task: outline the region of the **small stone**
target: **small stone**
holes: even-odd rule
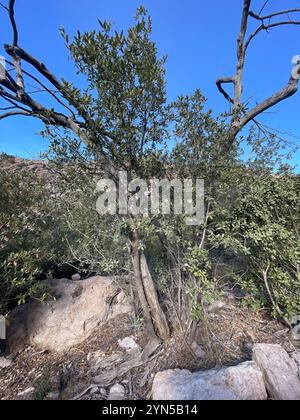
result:
[[[125,394],[126,392],[125,387],[120,384],[117,384],[113,385],[110,389],[110,393],[116,393]]]
[[[128,351],[139,348],[139,346],[136,342],[133,337],[127,337],[122,340],[119,340],[118,343],[120,347]]]
[[[71,279],[73,280],[71,281],[80,281],[81,279],[81,275],[78,273],[77,273],[73,275]]]
[[[12,365],[12,361],[6,358],[2,357],[0,357],[0,369],[5,369],[11,366]]]
[[[108,400],[124,400],[126,395],[126,391],[124,387],[120,384],[116,384],[110,388],[109,397],[108,395]]]
[[[207,309],[207,313],[213,313],[213,314],[218,312],[227,307],[227,306],[226,302],[222,301],[216,301],[209,305]]]
[[[204,359],[206,355],[205,351],[204,351],[200,345],[195,342],[193,342],[191,346],[192,349],[196,357],[200,359]]]

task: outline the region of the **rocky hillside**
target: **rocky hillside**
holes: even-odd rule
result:
[[[13,171],[17,171],[25,168],[41,176],[46,176],[49,172],[49,166],[47,162],[42,160],[31,160],[12,156],[4,154],[0,154],[0,169],[5,170]]]
[[[127,280],[123,278],[124,290],[119,287],[120,279],[97,277],[79,281],[79,275],[72,280],[53,280],[48,285],[57,299],[44,305],[34,301],[13,311],[8,325],[7,354],[0,359],[0,399],[37,399],[131,400],[146,399],[169,400],[218,400],[227,399],[231,400],[300,399],[300,345],[281,324],[271,319],[263,312],[259,313],[240,307],[234,295],[228,292],[224,300],[216,302],[207,308],[207,318],[198,332],[196,341],[189,345],[184,337],[178,333],[164,343],[146,337],[136,318],[133,303],[124,292]]]

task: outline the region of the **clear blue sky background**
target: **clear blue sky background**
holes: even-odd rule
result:
[[[20,32],[20,45],[46,63],[54,73],[67,79],[74,80],[74,70],[58,30],[62,25],[71,36],[77,29],[84,30],[97,28],[97,19],[110,19],[117,29],[125,29],[132,23],[136,8],[140,5],[145,5],[153,18],[153,36],[158,45],[160,53],[168,55],[167,71],[168,95],[171,101],[180,94],[190,93],[200,87],[208,100],[208,106],[218,114],[229,108],[226,103],[216,90],[215,81],[218,76],[230,76],[234,73],[236,37],[239,28],[242,0],[83,0],[53,0],[49,1],[31,0],[16,0],[16,16]],[[245,78],[245,99],[254,97],[254,103],[265,98],[285,85],[290,75],[292,57],[300,54],[300,27],[287,27],[273,30],[270,34],[263,33],[259,36],[250,50]],[[44,127],[36,120],[20,117],[6,120],[0,122],[0,151],[27,157],[37,157],[41,151],[47,149],[47,142],[35,134]],[[300,115],[300,93],[282,104],[263,117],[264,122],[284,132],[291,132],[300,137],[299,119]],[[11,42],[11,31],[4,12],[0,10],[0,55],[3,54],[2,46],[4,42]],[[267,11],[289,7],[300,7],[300,0],[270,0],[270,6]],[[259,10],[264,0],[253,0],[253,9]],[[294,163],[300,164],[300,151],[295,156]]]

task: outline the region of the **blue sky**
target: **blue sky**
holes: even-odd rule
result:
[[[160,53],[168,55],[167,70],[168,96],[171,101],[180,94],[191,93],[197,88],[201,88],[208,101],[208,105],[216,114],[228,109],[226,102],[216,90],[215,81],[218,76],[230,76],[234,73],[236,37],[239,28],[242,0],[183,0],[53,0],[49,2],[37,0],[16,0],[16,14],[20,35],[19,45],[46,63],[55,74],[74,81],[74,70],[59,32],[59,27],[63,26],[71,36],[77,29],[84,30],[97,28],[97,18],[111,20],[117,29],[125,29],[132,23],[136,8],[141,4],[147,8],[153,19],[153,38],[157,42]],[[300,35],[300,27],[287,27],[273,30],[270,34],[263,33],[255,41],[249,53],[246,73],[244,99],[253,98],[254,102],[261,100],[283,87],[289,78],[292,67],[291,60],[294,55],[300,55],[299,39]],[[36,135],[44,126],[36,120],[17,117],[0,121],[0,151],[27,157],[37,157],[39,153],[47,148],[47,141]],[[296,96],[279,105],[262,118],[265,123],[284,132],[290,132],[300,137],[300,92]],[[11,40],[11,32],[5,13],[0,10],[0,45]],[[270,11],[283,7],[299,7],[300,0],[270,0]],[[253,9],[259,10],[264,0],[253,0]],[[300,151],[295,156],[294,163],[300,164]]]

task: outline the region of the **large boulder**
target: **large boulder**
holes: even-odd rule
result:
[[[298,367],[295,360],[289,357],[286,351],[279,345],[261,344],[256,344],[253,349],[253,358],[263,373],[267,390],[271,399],[276,400],[300,400],[300,383],[298,375]]]
[[[267,395],[262,374],[257,365],[253,362],[247,362],[238,366],[204,372],[192,373],[186,370],[171,370],[159,373],[155,377],[153,387],[153,400],[159,400],[174,401],[197,400],[201,401],[206,400],[267,400]]]
[[[84,281],[54,280],[49,283],[51,292],[57,299],[44,305],[34,300],[27,305],[20,307],[13,311],[7,333],[7,343],[10,352],[16,352],[26,345],[32,345],[42,350],[47,350],[59,352],[68,351],[71,347],[81,343],[90,336],[93,331],[101,324],[119,315],[130,313],[132,309],[121,289],[117,286],[112,278],[94,277]]]

